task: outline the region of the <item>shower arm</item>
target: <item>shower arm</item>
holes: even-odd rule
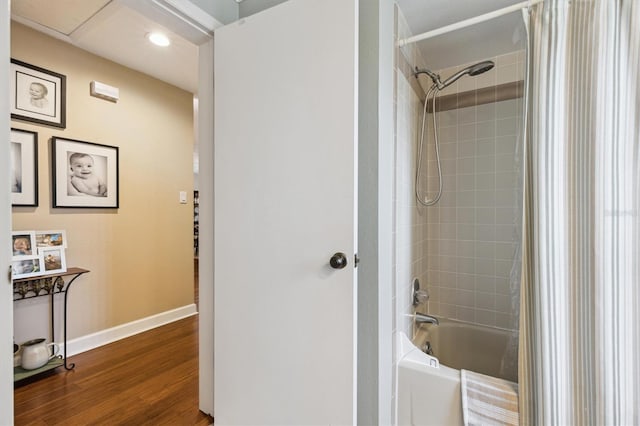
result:
[[[437,74],[425,68],[423,69],[419,69],[416,65],[414,75],[417,79],[419,74],[427,74],[431,79],[434,85],[435,86],[440,90],[441,90],[445,87],[442,82],[439,74]]]

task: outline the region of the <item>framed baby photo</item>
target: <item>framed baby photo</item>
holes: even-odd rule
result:
[[[29,258],[37,255],[35,231],[12,231],[12,259],[17,260]]]
[[[13,206],[38,206],[38,183],[37,160],[37,133],[29,131],[11,128],[10,137],[11,181],[11,198]]]
[[[48,274],[66,272],[67,268],[66,265],[65,250],[61,246],[56,248],[39,248],[39,253],[42,259],[42,264],[44,268],[44,273]]]
[[[52,151],[52,200],[54,208],[119,208],[119,151],[118,147],[71,139],[57,137],[53,137],[51,141]]]
[[[62,128],[66,128],[66,76],[43,68],[20,61],[12,58],[10,65],[10,104],[11,118]]]

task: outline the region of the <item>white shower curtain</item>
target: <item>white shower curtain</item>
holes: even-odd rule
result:
[[[529,57],[526,125],[523,264],[520,335],[520,418],[523,425],[640,425],[640,272],[640,0],[546,0],[531,9],[527,18],[529,33]]]

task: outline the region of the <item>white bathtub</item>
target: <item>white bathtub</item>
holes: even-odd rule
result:
[[[413,342],[418,348],[423,349],[426,342],[430,342],[433,349],[433,354],[441,363],[458,370],[465,369],[508,380],[517,383],[517,366],[518,332],[447,319],[442,319],[439,325],[423,324],[417,329]]]
[[[465,369],[517,382],[517,363],[503,360],[517,359],[517,332],[481,326],[457,321],[442,319],[439,326],[424,324],[419,327],[412,342],[404,333],[398,333],[399,360],[397,374],[397,413],[399,425],[463,425],[460,389],[460,369]],[[431,357],[422,351],[427,341],[431,343],[435,357]]]

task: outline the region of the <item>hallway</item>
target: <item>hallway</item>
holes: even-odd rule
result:
[[[76,364],[75,370],[66,372],[62,366],[47,377],[16,387],[14,395],[16,425],[85,425],[89,424],[130,425],[209,425],[213,420],[198,410],[198,316],[196,315],[69,358],[69,362]]]

